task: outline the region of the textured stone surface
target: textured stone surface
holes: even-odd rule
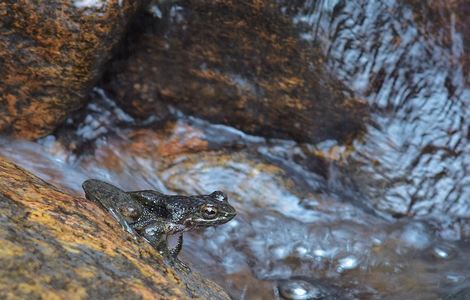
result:
[[[166,111],[161,102],[169,103],[186,112],[217,122],[232,125],[250,133],[279,138],[292,138],[296,140],[314,142],[329,138],[346,139],[360,131],[368,114],[366,104],[354,97],[351,92],[328,72],[321,51],[313,44],[300,38],[299,33],[288,18],[284,17],[275,1],[254,1],[205,0],[201,1],[178,1],[150,8],[156,16],[147,15],[139,18],[140,27],[134,30],[142,34],[138,37],[131,35],[132,46],[121,54],[112,66],[107,87],[127,110],[136,116],[164,115]]]
[[[143,1],[114,0],[100,1],[65,1],[61,0],[43,1],[19,0],[20,1],[1,0],[0,5],[0,132],[27,138],[36,138],[49,133],[71,111],[83,104],[83,98],[102,73],[102,65],[109,59],[112,49],[121,38],[128,22]]]
[[[48,184],[0,157],[0,298],[7,299],[27,298],[66,299],[104,298],[111,299],[183,299],[192,297],[206,299],[228,299],[227,295],[215,284],[203,278],[195,272],[188,274],[176,272],[162,263],[161,256],[148,244],[141,240],[135,240],[121,229],[112,217],[94,204],[82,198],[75,198]]]
[[[441,46],[448,48],[454,47],[454,55],[460,59],[450,62],[456,65],[455,69],[459,63],[462,67],[465,75],[466,84],[470,85],[470,24],[467,19],[470,13],[470,5],[468,1],[464,0],[445,1],[445,0],[430,1],[408,0],[402,0],[403,4],[408,4],[413,10],[413,17],[420,27],[418,29],[423,36],[435,38]]]

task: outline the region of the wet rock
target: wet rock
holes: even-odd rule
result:
[[[0,10],[0,132],[26,138],[36,138],[51,132],[54,127],[64,119],[67,114],[81,106],[84,102],[83,98],[102,73],[101,68],[111,55],[111,51],[120,39],[129,20],[141,5],[143,1],[124,1],[120,0],[102,1],[85,1],[81,0],[67,1],[56,0],[46,2],[22,0],[20,1],[1,1]]]
[[[113,62],[106,87],[127,110],[135,116],[144,118],[153,115],[165,116],[168,112],[162,102],[168,103],[188,113],[205,118],[213,122],[228,124],[250,133],[269,137],[286,138],[309,142],[332,138],[343,140],[357,133],[362,127],[367,114],[367,107],[365,103],[355,98],[345,86],[331,75],[324,64],[322,52],[313,42],[302,39],[291,21],[283,16],[275,1],[221,1],[177,1],[152,6],[150,10],[153,14],[140,17],[137,31],[142,31],[140,37],[132,36],[134,46],[120,54],[120,58]]]
[[[180,274],[164,265],[161,257],[152,247],[142,240],[135,240],[121,229],[112,217],[92,203],[82,198],[76,198],[50,185],[0,157],[0,279],[0,298],[68,298],[73,295],[79,298],[150,299],[163,298],[182,299],[186,298],[219,299],[229,299],[222,289],[194,272],[189,274]]]
[[[470,166],[469,130],[470,126],[469,91],[465,71],[465,53],[464,48],[466,32],[460,20],[467,18],[460,2],[403,0],[382,2],[364,1],[358,6],[351,2],[341,2],[334,6],[325,6],[322,15],[320,32],[330,39],[329,59],[337,74],[374,107],[371,117],[376,126],[371,126],[344,163],[343,185],[354,186],[362,196],[357,199],[386,217],[400,218],[411,217],[433,221],[442,229],[449,231],[453,239],[459,239],[465,231],[470,217],[470,177],[468,173]],[[318,13],[306,13],[296,18],[308,20],[319,18]]]

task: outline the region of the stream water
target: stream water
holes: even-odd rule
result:
[[[469,78],[464,69],[464,42],[469,33],[460,31],[454,7],[441,3],[436,15],[448,22],[443,25],[434,19],[436,11],[419,2],[407,1],[299,1],[282,7],[284,11],[300,29],[299,35],[306,40],[322,40],[328,64],[337,76],[370,104],[373,114],[366,135],[347,148],[328,140],[316,145],[299,144],[284,140],[269,140],[247,135],[230,127],[213,124],[178,113],[178,121],[158,126],[150,120],[139,123],[125,113],[99,88],[95,89],[92,102],[54,134],[35,142],[0,139],[0,155],[7,157],[49,182],[82,197],[81,184],[87,178],[99,178],[128,190],[156,189],[166,193],[198,194],[223,189],[238,212],[237,218],[225,225],[187,234],[181,257],[197,270],[221,284],[234,299],[470,299],[470,97]]]

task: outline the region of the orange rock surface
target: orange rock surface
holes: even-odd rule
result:
[[[45,1],[17,0],[0,2],[0,133],[32,139],[48,134],[72,111],[80,107],[85,101],[85,97],[92,86],[101,76],[103,64],[111,57],[111,51],[120,40],[129,20],[141,5],[141,1],[116,0],[98,1],[94,4],[88,4],[84,1],[65,1],[61,0]]]
[[[229,299],[224,291],[215,284],[203,278],[197,273],[179,273],[163,264],[161,256],[148,244],[142,240],[134,240],[132,236],[123,231],[115,220],[95,204],[83,198],[76,198],[36,177],[0,156],[0,295],[1,299],[10,298],[82,299],[87,298],[132,299],[184,299],[188,298],[215,299]]]

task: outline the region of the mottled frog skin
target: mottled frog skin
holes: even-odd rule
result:
[[[89,179],[82,184],[86,198],[98,203],[110,212],[126,231],[132,234],[142,236],[164,256],[175,260],[182,247],[183,241],[183,232],[197,228],[214,226],[228,222],[235,217],[236,211],[228,202],[227,198],[221,191],[216,191],[209,195],[195,195],[191,196],[167,195],[151,190],[126,192],[108,183],[94,179]],[[178,240],[176,246],[170,250],[167,241],[168,235],[178,234]]]

